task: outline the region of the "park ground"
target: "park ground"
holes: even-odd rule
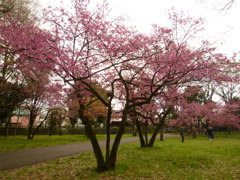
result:
[[[39,136],[35,136],[34,139],[30,140],[27,140],[26,136],[10,136],[6,137],[0,136],[0,152],[14,151],[19,150],[33,148],[41,147],[45,147],[54,145],[71,144],[69,143],[85,142],[90,140],[84,135],[62,135],[64,136],[56,135],[51,136],[45,135],[37,135]],[[106,139],[106,135],[97,135],[98,140],[102,140]],[[125,134],[124,133],[123,138],[131,137],[133,136],[129,134]],[[115,136],[116,135],[111,135],[111,138],[114,138]]]
[[[0,179],[62,179],[240,179],[240,135],[217,135],[213,141],[209,141],[205,135],[194,139],[190,137],[186,138],[185,142],[182,144],[180,138],[170,138],[161,142],[157,139],[153,148],[139,148],[139,142],[125,144],[121,145],[118,154],[117,166],[115,170],[99,173],[96,172],[96,163],[94,155],[92,152],[84,153],[77,155],[50,161],[9,171],[0,172]]]

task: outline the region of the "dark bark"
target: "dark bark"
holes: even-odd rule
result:
[[[196,132],[197,131],[193,130],[192,135],[193,138],[196,138]]]
[[[11,123],[11,119],[13,112],[13,110],[11,110],[9,114],[8,113],[8,117],[5,125],[5,135],[7,138],[8,134],[9,127]]]
[[[132,134],[133,136],[137,136],[137,132],[135,128],[135,121],[136,120],[132,119]]]
[[[52,110],[50,121],[49,124],[49,136],[52,136],[53,125],[53,121],[54,115]]]
[[[87,120],[85,124],[85,128],[86,132],[88,132],[89,137],[94,151],[95,156],[97,160],[97,170],[100,171],[105,171],[107,169],[105,161],[100,147],[94,131],[90,122]]]
[[[135,119],[137,128],[140,141],[141,148],[142,147],[146,147],[145,141],[143,137],[141,126],[141,125],[138,119],[137,118]]]
[[[124,110],[123,113],[122,120],[116,136],[114,141],[110,155],[109,162],[109,169],[114,169],[116,164],[116,161],[117,153],[121,139],[124,132],[125,126],[127,119],[128,111],[129,107],[126,105]]]
[[[42,120],[41,122],[37,127],[32,134],[32,139],[33,139],[38,130],[47,119],[50,112],[51,111],[48,111],[44,119],[43,118],[43,122]]]
[[[33,117],[30,116],[29,125],[28,126],[28,130],[27,139],[30,140],[34,137],[31,136],[32,132],[33,124],[34,120]]]
[[[168,108],[166,112],[164,112],[163,117],[158,117],[160,118],[159,122],[159,126],[158,124],[156,128],[155,128],[149,143],[149,147],[153,147],[156,137],[160,129],[164,127],[164,123],[167,116],[170,112],[171,110],[171,108]]]
[[[79,116],[81,119],[85,127],[85,130],[88,135],[92,145],[93,149],[97,162],[97,170],[100,171],[105,171],[107,169],[105,160],[104,159],[102,152],[97,139],[93,128],[92,127],[91,123],[88,118],[84,115],[84,109],[79,102],[80,105]]]
[[[106,132],[107,136],[106,143],[106,164],[108,170],[109,168],[109,163],[110,147],[110,132],[111,134],[110,129],[110,123],[112,111],[111,106],[109,106],[108,109],[108,114],[106,126]]]
[[[34,122],[37,116],[37,114],[35,110],[31,110],[30,113],[30,117],[28,127],[27,139],[29,140],[33,139],[32,133],[33,127]]]
[[[16,126],[14,130],[14,136],[18,135],[17,134],[17,131],[18,125],[20,114],[20,107],[18,107],[19,111],[18,115],[17,120]]]
[[[90,132],[86,131],[86,128],[85,130],[85,134],[88,140],[89,138],[89,134],[88,133]]]
[[[16,136],[17,135],[17,124],[16,127],[14,128],[14,136]],[[18,124],[18,123],[17,123]]]
[[[28,128],[28,130],[27,139],[30,140],[32,139],[31,132],[32,134],[32,125],[29,125]],[[29,124],[32,124],[32,123],[29,122]]]
[[[148,123],[146,121],[145,124],[143,125],[145,125],[144,129],[145,133],[145,142],[147,148],[148,146],[148,131],[147,126],[148,128]]]
[[[228,134],[231,135],[232,134],[231,129],[230,127],[227,127]]]
[[[7,121],[5,125],[5,136],[7,137],[8,136],[8,132],[11,118],[11,116],[9,116]]]
[[[162,128],[160,130],[160,141],[163,141],[164,139],[163,129],[164,129],[162,125]]]
[[[158,133],[162,126],[162,124],[159,124],[154,130],[154,131],[151,137],[149,142],[149,146],[147,147],[153,147],[156,137]]]
[[[49,136],[52,136],[52,133],[53,127],[54,126],[50,125],[49,130]]]

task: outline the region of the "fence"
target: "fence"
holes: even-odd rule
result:
[[[82,126],[82,128],[61,128],[55,127],[51,130],[51,134],[54,135],[83,135],[85,134],[85,130]],[[27,128],[20,128],[10,127],[8,130],[8,135],[27,135]],[[36,135],[47,135],[50,133],[50,129],[48,128],[39,128],[37,132],[36,131]],[[96,134],[106,134],[106,128],[94,128]],[[125,127],[125,134],[129,134],[133,133],[133,131],[132,127]],[[111,134],[116,134],[118,127],[112,127],[111,130]],[[0,135],[4,135],[5,133],[5,128],[1,127],[0,128]],[[154,129],[153,127],[149,127],[148,130],[149,133],[152,133]],[[33,131],[35,130],[34,128]]]
[[[61,128],[55,127],[51,130],[51,134],[54,135],[85,135],[85,131],[84,127],[78,128]],[[8,130],[8,135],[27,135],[27,128],[20,128],[10,127]],[[223,134],[240,133],[240,131],[236,129],[214,129],[214,133],[217,134]],[[50,129],[48,128],[39,128],[36,134],[37,135],[47,135],[50,133]],[[106,128],[94,128],[96,134],[106,134]],[[125,126],[125,134],[131,134],[134,132],[133,131],[132,127],[127,126],[126,128]],[[178,133],[177,128],[175,132],[174,129],[170,128],[167,128],[163,131],[167,132],[171,132]],[[118,127],[112,127],[111,130],[111,134],[116,134],[118,129]],[[0,136],[5,135],[5,128],[1,127],[0,128]],[[152,133],[155,128],[156,127],[149,126],[148,129],[148,133]],[[206,134],[206,132],[205,131],[201,131],[200,134]],[[135,130],[136,132],[136,127]],[[34,128],[33,131],[35,130]]]

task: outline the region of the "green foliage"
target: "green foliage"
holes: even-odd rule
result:
[[[140,148],[138,143],[132,143],[121,145],[119,150],[117,166],[115,170],[101,173],[97,173],[95,168],[96,164],[93,153],[84,153],[74,156],[59,159],[44,163],[26,167],[15,170],[0,173],[0,179],[25,179],[26,177],[30,179],[239,179],[240,177],[240,147],[240,136],[238,135],[231,138],[217,137],[214,141],[210,141],[205,137],[195,139],[189,138],[186,139],[185,143],[181,143],[179,138],[168,139],[162,142],[157,141],[154,148]]]
[[[22,85],[15,84],[8,82],[0,80],[0,121],[1,121],[5,122],[8,117],[16,107],[26,99],[29,95],[28,93],[24,92],[24,86]]]

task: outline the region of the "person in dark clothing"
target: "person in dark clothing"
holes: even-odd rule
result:
[[[209,128],[207,128],[207,132],[209,139],[211,138],[211,134]]]
[[[180,134],[182,139],[182,144],[184,141],[184,129],[182,127],[180,130]]]
[[[210,140],[213,140],[214,138],[214,131],[212,127],[209,129],[210,133]]]

